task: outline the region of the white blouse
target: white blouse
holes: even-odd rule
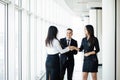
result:
[[[58,40],[57,39],[53,39],[53,40],[52,44],[54,45],[46,46],[47,55],[48,54],[53,55],[59,53],[63,54],[64,53],[69,51],[70,49],[67,47],[64,49],[63,50]]]

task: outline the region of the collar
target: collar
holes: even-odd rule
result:
[[[66,40],[70,40],[70,42],[72,38],[70,39],[68,39],[66,36]]]

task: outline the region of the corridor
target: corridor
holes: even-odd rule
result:
[[[0,80],[46,80],[46,71],[45,64],[48,53],[47,52],[45,42],[47,35],[49,26],[56,26],[58,30],[57,38],[59,40],[66,37],[66,31],[69,27],[73,30],[73,34],[72,38],[76,40],[78,44],[78,47],[80,47],[82,40],[86,35],[85,34],[85,25],[91,24],[94,28],[94,34],[98,39],[99,40],[100,52],[97,53],[99,69],[98,74],[98,80],[120,80],[120,62],[119,64],[120,58],[120,35],[119,37],[120,31],[120,0],[0,0]],[[75,61],[75,65],[73,75],[73,80],[82,80],[82,70],[84,53],[83,51],[74,56]],[[92,80],[91,78],[91,74],[89,74],[88,80]],[[67,74],[66,72],[64,79],[67,80]]]

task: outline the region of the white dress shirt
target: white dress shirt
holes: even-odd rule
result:
[[[62,54],[69,51],[69,48],[67,47],[64,49],[63,50],[58,40],[57,39],[53,39],[52,45],[53,43],[53,45],[46,46],[47,55],[48,54],[52,55],[60,53]]]

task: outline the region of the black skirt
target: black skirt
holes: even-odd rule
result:
[[[46,61],[46,80],[49,80],[50,77],[50,80],[60,80],[60,65],[59,54],[54,54],[56,55],[48,55]]]
[[[91,56],[89,57],[84,57],[83,68],[83,70],[81,71],[86,72],[98,72],[98,60],[96,56]]]

